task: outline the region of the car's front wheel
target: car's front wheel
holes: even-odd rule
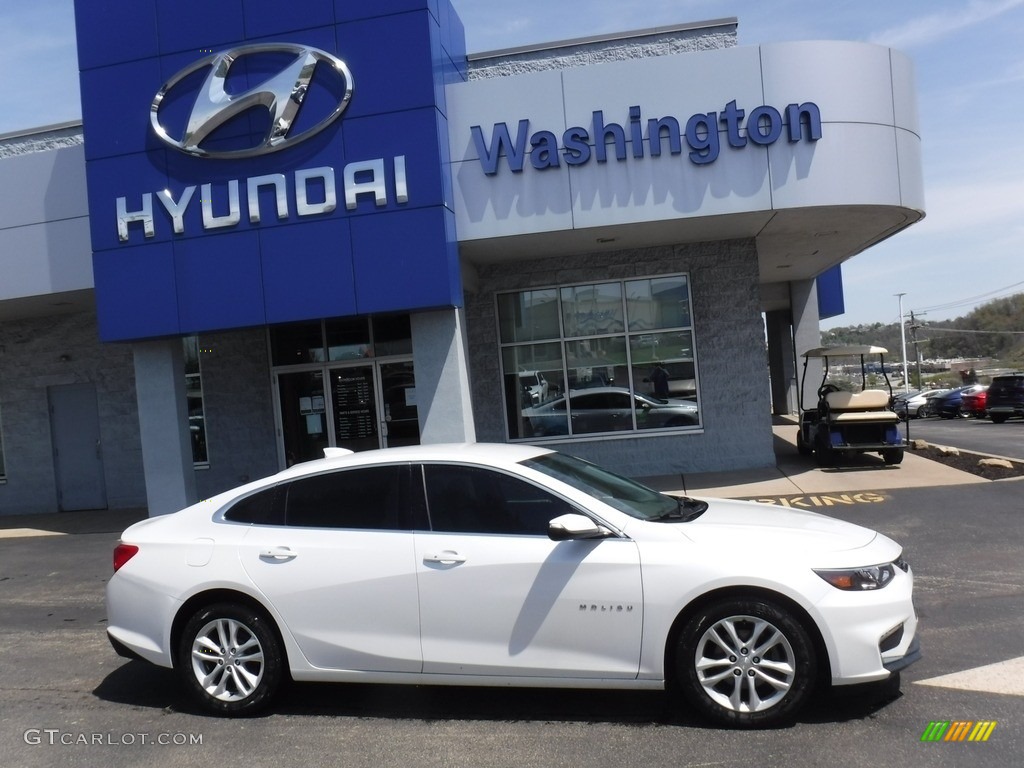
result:
[[[716,722],[737,727],[771,727],[790,721],[812,695],[817,675],[817,661],[813,644],[805,628],[788,610],[773,602],[760,599],[727,599],[710,604],[689,620],[679,638],[676,659],[677,681],[689,705]]]
[[[182,633],[178,649],[177,669],[187,689],[204,708],[217,714],[233,716],[254,714],[269,704],[281,685],[284,676],[283,659],[276,633],[265,615],[241,604],[224,603],[203,607],[189,619]]]

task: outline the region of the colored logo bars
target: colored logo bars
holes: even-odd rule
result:
[[[951,742],[983,742],[988,740],[997,724],[997,721],[986,721],[933,721],[928,724],[921,737],[921,742],[936,742],[940,741]]]

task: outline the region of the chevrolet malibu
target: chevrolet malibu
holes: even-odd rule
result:
[[[357,453],[328,448],[328,456],[126,529],[116,549],[107,594],[109,640],[119,654],[172,669],[203,708],[222,715],[248,715],[265,708],[288,681],[678,690],[690,707],[717,723],[740,727],[771,726],[794,719],[816,687],[886,681],[897,686],[899,671],[919,657],[910,569],[897,543],[871,530],[808,512],[743,502],[667,496],[568,455],[533,446],[472,444],[399,448]]]

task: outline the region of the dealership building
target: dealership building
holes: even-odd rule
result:
[[[360,450],[422,442],[528,442],[551,446],[637,476],[772,466],[771,416],[795,410],[798,353],[819,343],[819,318],[842,312],[841,263],[924,216],[920,142],[912,63],[898,51],[850,41],[739,46],[734,18],[466,55],[464,26],[447,0],[310,0],[300,7],[253,0],[76,0],[83,121],[0,136],[0,514],[146,506],[158,515],[337,447]]]

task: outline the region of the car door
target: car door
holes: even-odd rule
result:
[[[628,391],[621,392],[603,390],[594,392],[586,392],[572,397],[570,407],[574,434],[620,431],[632,429],[632,402]]]
[[[282,618],[309,663],[320,668],[368,671],[417,672],[421,669],[418,605],[413,539],[407,513],[409,467],[383,466],[336,471],[297,479],[279,487],[277,503],[283,511],[282,525],[254,524],[246,535],[239,552],[247,574]]]
[[[523,479],[488,468],[454,465],[426,465],[423,469],[431,531],[416,532],[416,544],[424,672],[471,675],[588,678],[634,678],[638,672],[643,611],[638,551],[634,542],[624,538],[554,542],[546,535],[548,521],[565,513],[580,511],[563,499]]]

